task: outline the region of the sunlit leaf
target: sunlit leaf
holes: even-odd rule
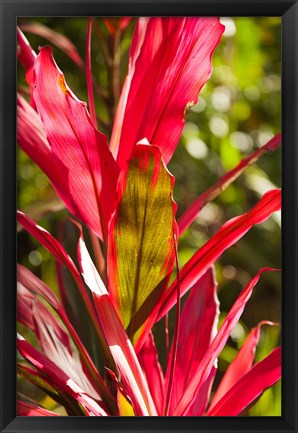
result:
[[[274,212],[280,210],[281,206],[281,189],[275,189],[265,193],[256,205],[246,213],[231,219],[222,226],[192,257],[182,268],[180,274],[180,278],[181,296],[186,293],[205,272],[220,256],[224,251],[244,236],[255,224],[259,224],[266,220]],[[157,320],[163,317],[171,308],[176,302],[176,293],[177,281],[175,280],[167,291],[164,297],[162,307],[158,315]]]
[[[69,377],[67,373],[63,371],[44,355],[35,349],[30,343],[25,340],[22,336],[18,335],[17,344],[18,342],[18,349],[24,358],[38,369],[42,375],[43,373],[50,378],[53,384],[64,392],[68,393],[74,397],[76,401],[79,401],[89,415],[102,416],[107,416],[106,412],[91,398],[84,392],[76,382]]]
[[[120,416],[135,416],[135,414],[132,406],[124,396],[118,390],[117,399],[119,411]]]
[[[176,207],[172,198],[173,178],[167,170],[163,163],[158,148],[148,145],[138,145],[136,149],[134,155],[120,181],[118,193],[118,206],[111,224],[109,240],[108,261],[109,290],[123,323],[131,339],[144,322],[158,302],[174,263],[174,234],[176,230],[175,215]]]
[[[210,76],[212,71],[211,60],[213,52],[220,40],[224,27],[216,17],[201,17],[197,18],[183,17],[156,17],[144,18],[138,20],[136,26],[130,52],[129,71],[123,88],[114,123],[110,145],[119,165],[123,167],[132,154],[136,143],[144,138],[159,148],[166,164],[168,163],[176,147],[185,123],[185,119],[189,110],[197,101],[199,92]]]
[[[163,415],[164,391],[164,377],[161,366],[158,360],[158,354],[157,350],[152,333],[149,333],[141,349],[138,354],[138,358],[140,362],[142,368],[146,376],[147,381],[153,397],[159,415]]]
[[[119,375],[119,381],[132,402],[133,407],[137,415],[156,415],[156,409],[145,378],[132,345],[113,306],[111,298],[91,259],[81,234],[78,246],[78,259],[85,282],[92,292],[95,307],[108,345],[115,362]]]
[[[59,416],[59,415],[51,411],[45,409],[33,404],[19,400],[17,402],[17,410],[18,416]]]
[[[219,310],[219,302],[217,298],[217,285],[215,280],[214,269],[210,268],[191,290],[188,298],[183,308],[180,321],[180,328],[174,377],[172,389],[170,410],[173,410],[183,395],[192,377],[215,335],[218,320]],[[200,394],[201,407],[202,413],[196,413],[196,415],[202,415],[207,403],[208,393],[205,393],[205,400]],[[166,386],[169,378],[169,369],[167,369],[166,380]],[[170,355],[172,357],[172,349]]]
[[[213,408],[212,410],[208,411],[208,416],[235,416],[239,414],[267,388],[271,386],[279,380],[281,376],[281,347],[278,347],[271,352],[266,358],[254,365],[249,372],[240,379],[218,402]]]
[[[275,269],[267,268],[261,269],[242,291],[236,300],[223,322],[219,330],[205,353],[188,386],[180,400],[175,410],[174,415],[183,415],[191,405],[193,400],[193,396],[197,393],[199,393],[210,373],[219,354],[225,345],[229,337],[231,332],[241,316],[247,303],[251,296],[254,288],[263,272],[271,271]]]
[[[43,24],[35,22],[29,22],[20,26],[22,31],[34,34],[39,36],[47,40],[58,47],[60,49],[67,55],[71,58],[73,62],[77,64],[79,67],[83,67],[84,63],[77,50],[76,46],[66,36],[51,29]]]
[[[273,322],[263,321],[258,324],[258,326],[252,329],[241,348],[234,359],[229,366],[216,391],[216,392],[208,409],[209,412],[217,403],[245,374],[249,372],[252,367],[255,357],[256,347],[259,341],[260,337],[260,332],[261,326],[265,324],[269,325],[273,325]]]

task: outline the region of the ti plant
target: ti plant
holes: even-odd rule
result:
[[[104,19],[114,45],[104,45],[108,72],[108,90],[103,90],[93,77],[91,70],[91,26],[101,40],[102,33],[97,21],[89,18],[87,25],[86,62],[82,60],[73,44],[65,37],[40,24],[28,24],[18,29],[18,56],[25,70],[30,99],[18,94],[17,140],[20,146],[48,177],[55,191],[70,213],[69,222],[76,234],[77,257],[70,257],[62,243],[20,210],[17,222],[54,256],[57,266],[58,294],[22,265],[18,266],[17,320],[35,334],[35,344],[20,335],[16,339],[21,360],[17,367],[19,375],[42,390],[71,416],[237,416],[258,399],[264,390],[278,381],[281,375],[281,348],[277,347],[259,362],[253,362],[262,324],[271,324],[264,320],[254,327],[214,390],[217,359],[244,310],[262,273],[274,270],[262,267],[241,292],[218,329],[219,306],[214,268],[215,261],[255,225],[263,222],[281,207],[281,194],[279,189],[267,191],[249,211],[228,221],[179,269],[178,256],[179,237],[191,224],[208,201],[212,200],[265,152],[272,151],[281,144],[280,133],[245,159],[197,199],[177,222],[175,217],[177,206],[173,199],[174,178],[167,168],[181,135],[189,109],[197,102],[199,93],[211,74],[211,58],[225,28],[218,18],[140,18],[136,22],[130,49],[127,75],[121,91],[119,80],[119,50],[115,49],[123,31],[134,23],[130,18]],[[37,55],[22,32],[32,32],[40,35],[59,47],[86,73],[89,107],[78,99],[69,87],[48,46],[39,49]],[[170,343],[165,371],[161,368],[152,328],[174,308],[176,312],[174,334]],[[18,415],[58,416],[53,412],[23,395],[18,398]],[[109,108],[113,121],[109,127],[105,125],[109,138],[97,129],[101,122],[95,110],[93,88]],[[88,251],[83,235],[92,241]],[[186,301],[182,307],[179,300],[186,294]]]

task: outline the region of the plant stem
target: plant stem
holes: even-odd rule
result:
[[[114,108],[113,106],[114,116],[115,116],[116,111],[118,102],[120,95],[120,68],[121,52],[120,48],[121,38],[121,30],[116,29],[115,33],[113,36],[113,55],[112,78],[113,84],[112,88],[113,90],[113,94]]]
[[[166,365],[168,365],[169,355],[169,323],[168,312],[165,316],[165,340],[166,358]]]
[[[180,318],[180,306],[181,308],[180,299],[180,277],[178,256],[176,235],[173,233],[174,238],[175,250],[175,256],[177,272],[177,297],[176,316],[176,320],[174,334],[171,351],[170,362],[171,362],[170,369],[169,379],[167,388],[166,393],[166,399],[165,403],[164,416],[168,416],[169,412],[173,381],[175,369],[177,353],[178,342],[179,338]]]

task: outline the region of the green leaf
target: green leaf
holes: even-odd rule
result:
[[[174,179],[165,166],[161,157],[159,149],[155,146],[139,144],[121,177],[118,186],[118,204],[110,228],[109,239],[108,262],[109,289],[115,306],[132,341],[135,333],[143,324],[156,306],[165,287],[174,264],[175,254],[175,238],[176,224],[175,219],[176,205],[172,198]]]

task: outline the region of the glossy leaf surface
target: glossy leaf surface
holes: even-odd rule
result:
[[[263,272],[273,270],[269,268],[262,268],[242,291],[236,300],[233,305],[216,335],[212,341],[208,349],[205,353],[198,367],[194,373],[190,382],[186,390],[176,408],[174,415],[183,415],[191,405],[195,394],[200,392],[201,388],[208,377],[219,354],[225,345],[229,337],[231,332],[241,316],[247,303],[251,296],[254,288]]]
[[[118,168],[107,146],[106,137],[95,129],[88,114],[85,103],[80,101],[70,90],[65,81],[64,76],[55,63],[50,48],[46,47],[41,49],[34,66],[33,87],[33,95],[36,106],[41,118],[50,147],[49,157],[53,162],[58,161],[60,167],[64,166],[63,177],[63,183],[55,183],[57,192],[73,214],[86,224],[102,239],[106,236],[107,228],[114,206]],[[47,173],[50,179],[57,176],[56,170]]]
[[[84,67],[84,62],[80,56],[76,47],[71,41],[71,40],[64,35],[53,30],[45,25],[41,23],[34,22],[30,22],[22,25],[21,26],[22,31],[34,34],[39,36],[45,39],[54,45],[55,45],[60,49],[68,56],[72,59],[72,61],[80,67]]]
[[[253,225],[262,223],[274,212],[280,210],[281,206],[281,191],[278,189],[267,191],[255,206],[247,212],[228,221],[202,246],[182,268],[180,274],[180,282],[181,296],[186,293],[205,272],[220,256],[225,250],[235,243],[251,229]],[[164,297],[162,307],[158,315],[157,320],[163,317],[172,307],[176,302],[176,291],[177,283],[175,280],[167,291]]]
[[[174,377],[172,389],[170,410],[174,409],[178,402],[183,395],[195,372],[217,331],[217,326],[219,311],[219,302],[217,298],[217,285],[215,279],[214,271],[211,267],[191,290],[188,298],[183,308],[180,321],[180,328]],[[201,395],[200,398],[203,408],[208,404],[206,399],[204,403]],[[166,380],[168,380],[168,370]]]
[[[249,372],[252,367],[255,357],[256,347],[259,341],[260,337],[260,329],[262,325],[266,324],[273,325],[273,322],[264,321],[259,323],[259,325],[251,330],[249,334],[241,348],[234,359],[229,366],[224,375],[218,387],[210,405],[207,411],[210,411],[217,403],[245,374]]]
[[[158,146],[166,164],[170,160],[180,137],[188,111],[197,101],[199,91],[211,75],[211,56],[220,39],[224,29],[218,18],[209,17],[189,18],[175,17],[165,18],[140,18],[137,22],[131,46],[128,75],[124,84],[116,116],[110,145],[119,165],[124,168],[126,161],[130,158],[136,143],[145,138],[151,143]]]
[[[266,358],[254,365],[251,370],[238,381],[207,414],[209,416],[234,416],[238,415],[252,402],[267,388],[271,386],[279,380],[281,376],[281,347],[278,347],[271,352]]]
[[[150,389],[159,415],[163,415],[164,391],[164,377],[162,369],[158,359],[158,353],[157,349],[155,345],[153,334],[149,333],[138,355],[139,360],[142,368],[146,376],[149,388]]]
[[[49,377],[54,386],[69,394],[82,404],[84,408],[89,415],[100,416],[107,416],[106,412],[91,398],[89,396],[67,373],[62,370],[43,354],[38,351],[20,335],[18,335],[17,344],[18,349],[24,358],[38,369],[42,375],[44,374]]]

